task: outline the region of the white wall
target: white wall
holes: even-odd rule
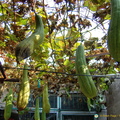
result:
[[[110,85],[109,90],[106,96],[107,96],[107,116],[108,120],[120,120],[120,79],[115,79],[115,81]]]

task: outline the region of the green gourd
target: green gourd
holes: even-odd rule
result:
[[[19,111],[20,111],[26,108],[27,105],[29,100],[30,92],[30,85],[28,77],[28,72],[27,68],[28,70],[28,66],[29,65],[25,64],[24,65],[23,75],[21,81],[20,88],[17,99],[17,107]]]
[[[10,89],[8,94],[6,98],[6,102],[4,112],[4,119],[7,120],[11,117],[11,115],[13,104],[12,105],[13,99],[13,91],[14,90]]]
[[[120,18],[119,20],[120,14],[120,0],[111,0],[111,18],[108,31],[108,37],[107,41],[108,49],[110,54],[114,59],[115,61],[120,62],[120,22],[119,24]]]
[[[43,108],[42,110],[42,120],[46,120],[46,114]]]
[[[75,63],[76,73],[81,75],[82,76],[78,76],[78,82],[80,86],[80,88],[82,92],[86,97],[91,98],[98,96],[97,95],[97,90],[94,82],[87,66],[86,60],[84,52],[84,48],[82,44],[80,44],[77,49],[76,52],[76,56]]]
[[[48,85],[45,85],[43,91],[43,109],[45,113],[49,113],[50,111],[50,105],[48,93]]]
[[[16,60],[18,63],[22,60],[31,56],[31,55],[34,51],[34,50],[38,48],[41,43],[43,42],[44,38],[44,27],[41,16],[40,16],[36,14],[35,13],[36,27],[36,28],[32,34],[33,35],[31,35],[27,38],[20,42],[16,47],[15,52]]]
[[[37,97],[36,100],[35,110],[34,117],[35,120],[40,120],[39,105],[39,97]]]

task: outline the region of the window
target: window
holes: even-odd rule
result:
[[[61,108],[62,110],[75,111],[73,110],[80,111],[88,111],[88,109],[86,101],[86,97],[83,96],[79,94],[79,95],[72,94],[70,98],[65,95],[62,97],[61,98]]]
[[[64,96],[60,97],[56,95],[51,94],[49,97],[50,102],[51,106],[50,113],[48,114],[46,114],[46,120],[95,120],[94,115],[96,114],[95,110],[94,110],[90,112],[88,110],[86,97],[81,94],[70,94],[70,97],[66,96],[68,95],[62,95]],[[32,95],[31,98],[29,102],[28,107],[30,107],[31,111],[29,113],[25,113],[25,114],[20,116],[21,119],[19,120],[34,120],[35,101],[36,100],[32,98]],[[40,115],[41,117],[42,107],[42,97],[40,97]]]
[[[28,113],[27,113],[23,115],[20,116],[20,120],[34,120],[34,112],[30,112]],[[57,120],[57,113],[49,113],[47,114],[46,115],[46,120]],[[41,120],[42,120],[42,116],[41,118],[42,114],[40,113]]]

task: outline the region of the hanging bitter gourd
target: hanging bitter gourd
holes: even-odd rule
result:
[[[49,113],[50,111],[50,105],[48,93],[48,85],[45,85],[43,91],[43,109],[45,113]]]
[[[25,64],[24,65],[23,75],[21,81],[20,88],[17,99],[17,107],[19,111],[20,111],[26,108],[27,104],[28,104],[30,93],[30,85],[28,77],[28,66],[29,65]]]
[[[37,97],[36,100],[35,110],[34,117],[35,120],[40,120],[39,105],[39,97]]]
[[[6,102],[4,112],[4,119],[7,120],[11,117],[11,115],[13,104],[12,105],[13,99],[13,90],[11,88],[6,98]]]
[[[33,53],[34,49],[38,49],[36,48],[40,46],[39,45],[43,42],[44,38],[44,27],[41,16],[40,16],[37,14],[35,14],[36,24],[36,28],[32,34],[32,35],[20,42],[16,47],[15,52],[16,60],[19,64],[19,60],[20,61],[24,59],[29,57]]]
[[[119,24],[120,18],[120,0],[111,0],[111,18],[109,27],[108,32],[108,41],[107,39],[108,49],[110,54],[114,59],[115,61],[120,62],[120,22]]]
[[[94,82],[90,74],[89,70],[87,66],[86,60],[84,52],[84,47],[81,45],[83,44],[79,45],[76,51],[76,56],[75,63],[76,73],[81,75],[78,76],[78,82],[80,86],[80,88],[82,92],[85,96],[89,98],[93,98],[93,97],[97,96],[97,90]]]

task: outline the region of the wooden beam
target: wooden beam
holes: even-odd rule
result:
[[[13,78],[9,79],[0,78],[0,83],[9,82],[19,82],[21,80]]]

